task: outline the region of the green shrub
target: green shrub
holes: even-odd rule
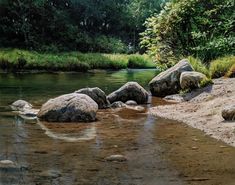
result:
[[[218,78],[223,76],[227,73],[228,73],[231,68],[235,63],[235,56],[227,56],[225,57],[219,58],[211,62],[209,70],[210,70],[211,76],[213,78]]]
[[[202,63],[202,61],[200,59],[192,57],[193,56],[190,56],[187,58],[194,69],[196,71],[204,74],[208,77],[210,77],[210,74],[208,69],[206,65]]]

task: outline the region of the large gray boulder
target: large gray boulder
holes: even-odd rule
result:
[[[193,69],[188,60],[186,59],[184,59],[177,63],[176,65],[161,73],[149,82],[150,90],[153,96],[163,97],[169,95],[173,94],[177,94],[180,89],[180,76],[182,72],[187,71],[193,71]]]
[[[95,121],[96,119],[96,113],[98,109],[98,107],[97,103],[88,96],[84,94],[73,93],[69,94],[68,94],[57,97],[53,99],[51,99],[44,104],[42,106],[38,114],[38,117],[42,120],[43,120],[51,122],[88,122]]]
[[[207,79],[207,77],[203,74],[198,72],[192,71],[188,71],[186,72],[182,72],[180,78],[180,85],[182,89],[189,89],[198,88],[200,87],[200,83],[203,79]]]
[[[109,94],[107,98],[111,104],[112,103],[118,101],[125,102],[129,100],[131,100],[135,101],[139,104],[143,104],[147,103],[149,94],[148,93],[145,89],[136,82],[129,82],[127,83],[117,90],[110,94]]]
[[[233,105],[227,106],[223,108],[222,113],[222,117],[226,120],[231,121],[235,120],[235,104]]]
[[[105,92],[100,89],[101,88],[96,87],[94,88],[84,88],[77,91],[74,93],[78,93],[85,94],[92,98],[98,105],[99,109],[103,109],[108,107],[109,105],[109,103],[106,96]]]

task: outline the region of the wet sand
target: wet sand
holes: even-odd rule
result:
[[[222,111],[223,107],[233,105],[235,104],[235,78],[221,78],[213,80],[214,84],[201,89],[197,89],[191,92],[184,95],[182,99],[186,100],[186,101],[171,105],[156,106],[150,109],[150,114],[163,118],[175,120],[179,122],[183,122],[193,127],[201,130],[212,137],[223,141],[235,147],[235,121],[225,121],[222,116]]]

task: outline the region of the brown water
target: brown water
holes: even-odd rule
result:
[[[91,124],[54,124],[42,122],[27,121],[11,113],[7,107],[8,103],[22,97],[38,106],[48,98],[57,95],[72,92],[80,87],[86,82],[78,83],[85,75],[93,87],[97,78],[97,84],[109,93],[127,80],[139,81],[142,85],[155,75],[154,71],[146,71],[135,71],[131,76],[125,71],[113,72],[93,74],[86,76],[88,74],[65,74],[55,75],[35,74],[31,76],[25,75],[14,77],[6,75],[0,82],[1,107],[0,118],[0,160],[8,159],[17,163],[17,167],[9,169],[0,168],[0,185],[28,184],[83,185],[164,185],[198,184],[202,185],[219,184],[232,185],[235,181],[235,163],[233,159],[235,155],[235,149],[204,135],[201,131],[187,127],[183,124],[155,118],[147,114],[148,107],[165,103],[161,99],[153,98],[151,104],[146,106],[143,112],[125,109],[119,110],[103,110],[98,112],[98,121]],[[123,154],[128,160],[123,162],[109,162],[104,159],[112,154]]]

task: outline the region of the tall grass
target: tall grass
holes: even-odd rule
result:
[[[223,76],[230,71],[233,65],[235,65],[235,56],[225,56],[227,57],[222,57],[215,60],[211,62],[210,67],[209,69],[211,74],[212,78],[218,78]]]
[[[134,54],[136,55],[114,54],[88,53],[71,52],[54,54],[50,53],[39,53],[34,51],[30,51],[15,49],[0,49],[0,69],[8,71],[33,70],[37,70],[60,71],[86,71],[90,69],[123,69],[128,67],[135,68],[144,68],[155,67],[151,59],[146,55],[142,55]]]
[[[210,77],[210,73],[208,67],[204,64],[203,63],[200,59],[192,57],[193,56],[190,56],[187,58],[195,71],[205,74],[209,79]]]

